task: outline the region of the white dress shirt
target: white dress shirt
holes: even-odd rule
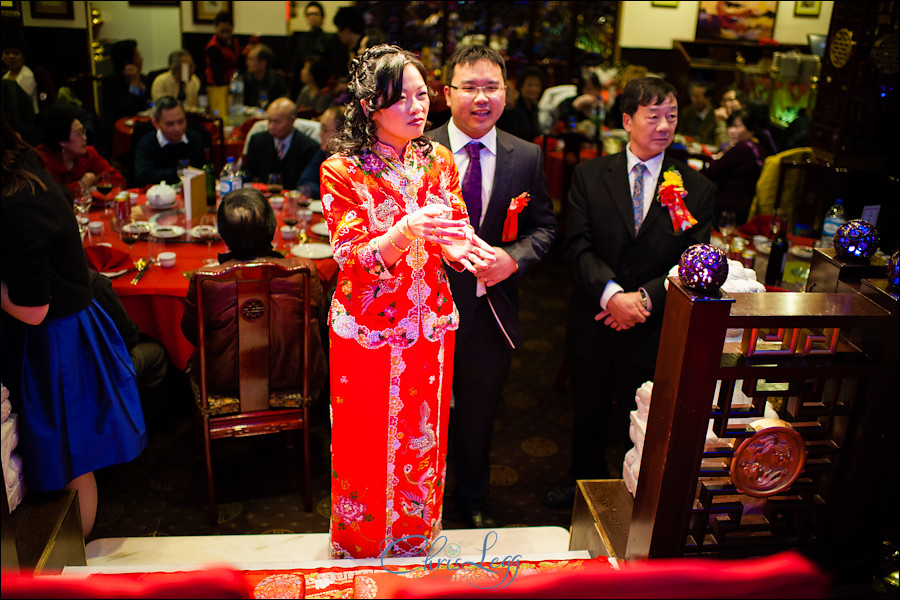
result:
[[[483,221],[492,191],[494,176],[496,168],[497,144],[496,126],[482,137],[478,139],[471,138],[456,127],[451,118],[448,124],[448,131],[450,146],[459,174],[460,185],[462,185],[469,162],[468,155],[465,150],[465,146],[471,141],[478,141],[482,143],[483,147],[480,152],[480,161],[482,177],[482,208],[479,227]]]

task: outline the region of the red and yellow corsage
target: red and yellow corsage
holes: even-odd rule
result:
[[[667,207],[672,221],[674,231],[685,231],[698,223],[696,219],[687,208],[684,202],[684,197],[688,194],[683,186],[683,180],[680,174],[673,166],[663,173],[663,181],[659,187],[659,200],[661,204]]]
[[[527,205],[530,199],[529,192],[524,192],[511,200],[507,210],[506,218],[504,224],[502,236],[502,241],[505,242],[515,241],[518,235],[518,216]]]

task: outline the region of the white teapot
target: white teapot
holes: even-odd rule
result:
[[[146,193],[147,203],[152,206],[165,207],[169,206],[175,203],[176,197],[176,192],[175,188],[163,182],[149,188]]]

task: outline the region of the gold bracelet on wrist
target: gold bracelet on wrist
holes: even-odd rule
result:
[[[401,253],[404,253],[409,248],[400,248],[393,240],[389,233],[385,235],[388,239],[390,244],[397,250]]]
[[[412,241],[416,238],[410,232],[405,216],[398,224],[398,229],[402,235],[408,239],[408,240]]]

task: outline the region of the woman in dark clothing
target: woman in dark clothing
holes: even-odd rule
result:
[[[71,203],[40,163],[38,158],[3,117],[2,124],[2,257],[0,263],[2,286],[2,382],[8,387],[19,417],[19,451],[22,456],[26,486],[36,492],[68,488],[78,490],[84,537],[89,535],[96,514],[97,492],[93,470],[136,458],[148,442],[133,367],[125,344],[111,319],[92,298],[87,267]]]
[[[731,112],[727,121],[730,146],[701,172],[716,184],[715,205],[717,215],[724,211],[731,211],[735,213],[738,225],[745,223],[755,194],[757,180],[760,175],[765,155],[756,136],[759,126],[755,118],[745,110]]]
[[[517,98],[511,105],[507,105],[497,124],[500,129],[527,141],[532,142],[540,133],[538,102],[544,89],[543,75],[541,71],[532,67],[526,67],[519,75],[516,81]]]

